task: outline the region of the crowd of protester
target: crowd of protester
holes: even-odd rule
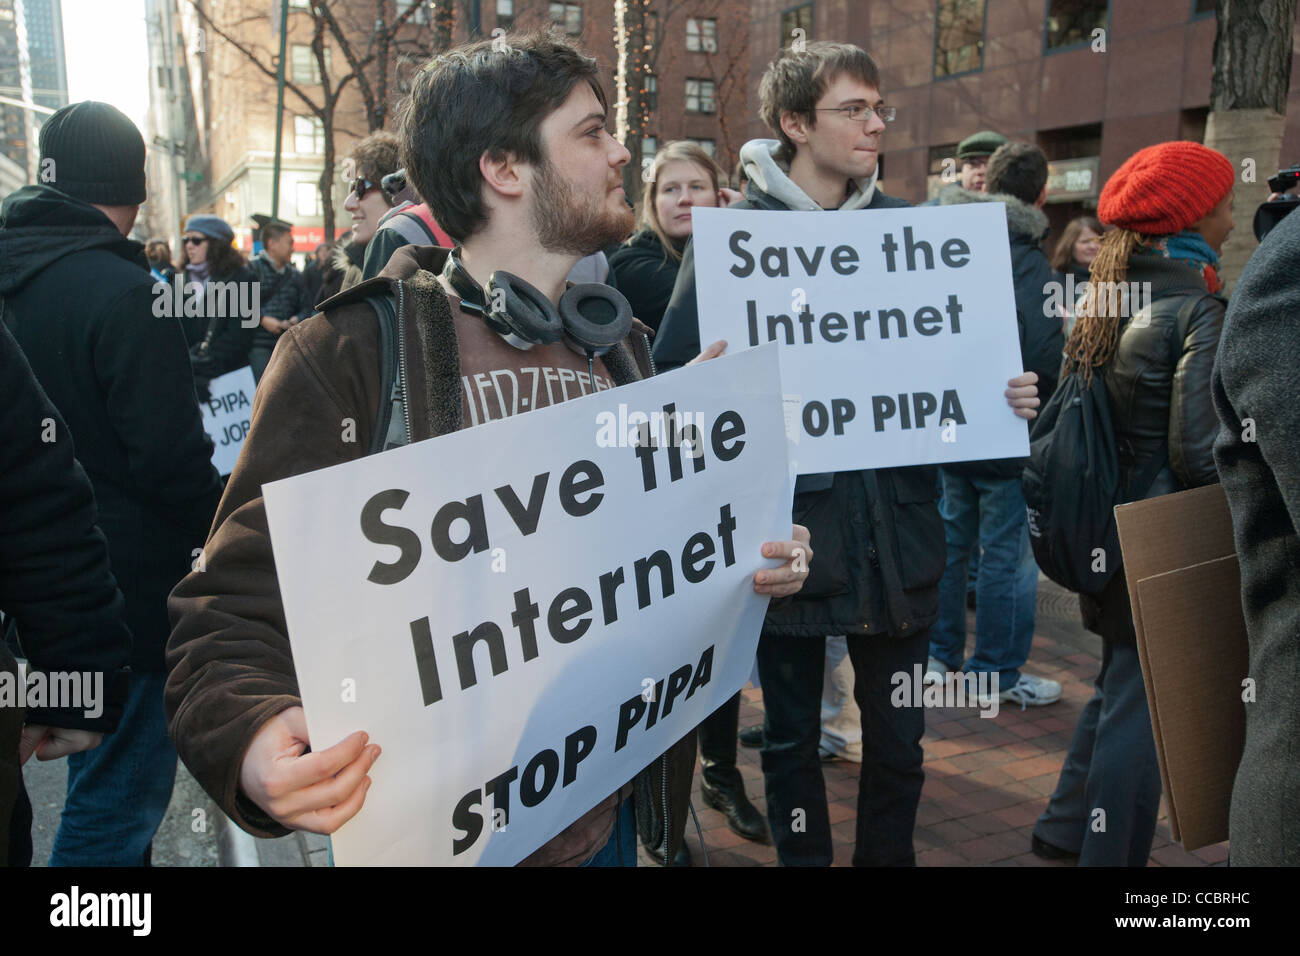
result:
[[[258,836],[335,831],[360,808],[379,747],[359,734],[309,753],[260,489],[263,482],[354,459],[374,436],[340,440],[341,417],[370,430],[378,409],[339,401],[379,395],[374,298],[406,282],[412,290],[411,344],[429,393],[411,400],[410,442],[460,428],[459,380],[478,369],[516,362],[507,338],[485,332],[484,280],[499,268],[525,275],[554,303],[568,280],[602,281],[622,292],[637,319],[625,340],[585,359],[557,343],[532,343],[532,358],[627,383],[717,355],[699,336],[691,213],[695,207],[853,212],[910,206],[880,189],[876,158],[893,117],[874,60],[855,45],[821,42],[781,54],[765,71],[757,95],[771,138],[746,142],[731,178],[694,142],[665,143],[655,154],[636,215],[609,185],[629,159],[601,120],[608,106],[595,61],[561,37],[513,36],[508,57],[484,42],[438,60],[416,77],[400,130],[368,135],[346,157],[350,233],[295,268],[293,224],[260,216],[251,260],[236,248],[233,224],[206,212],[186,219],[178,261],[165,242],[127,240],[146,192],[143,138],[118,110],[90,101],[62,108],[41,126],[39,152],[57,167],[56,181],[17,189],[0,206],[0,363],[9,399],[0,419],[0,603],[7,629],[0,670],[14,671],[12,649],[40,670],[97,670],[109,675],[107,707],[94,721],[65,710],[0,711],[0,863],[29,863],[31,814],[21,763],[68,755],[67,796],[51,864],[147,866],[180,759],[237,825]],[[1045,214],[1047,159],[1038,147],[983,129],[958,145],[954,178],[924,205],[1003,204],[1023,374],[1005,383],[1005,401],[1030,422],[1067,375],[1105,386],[1127,501],[1223,482],[1235,520],[1253,676],[1272,691],[1251,707],[1231,816],[1233,863],[1300,863],[1300,762],[1294,758],[1300,606],[1295,596],[1300,515],[1294,355],[1300,219],[1290,218],[1259,248],[1228,306],[1217,267],[1232,221],[1233,163],[1195,142],[1158,143],[1131,156],[1105,183],[1095,215],[1076,218],[1053,243]],[[822,760],[860,762],[854,865],[910,865],[922,779],[924,708],[891,705],[889,676],[924,667],[926,681],[987,674],[999,700],[1025,707],[1057,703],[1061,684],[1029,672],[1039,582],[1020,481],[1022,459],[799,476],[790,539],[771,545],[782,558],[810,545],[816,560],[755,576],[755,591],[773,596],[757,650],[765,723],[741,730],[739,692],[655,764],[529,857],[528,864],[629,865],[638,830],[648,858],[665,865],[691,865],[682,834],[698,749],[702,798],[744,839],[773,842],[782,865],[829,865],[833,853]],[[1079,594],[1083,625],[1100,637],[1101,665],[1052,797],[1032,833],[1033,852],[1086,865],[1145,865],[1154,837],[1162,786],[1123,569],[1100,592]],[[228,484],[216,474],[198,406],[213,379],[248,365],[259,385],[259,414]],[[760,748],[767,817],[749,800],[737,763],[737,742]],[[1151,291],[1139,321],[1089,286],[1137,282]],[[258,288],[255,323],[209,289]],[[195,307],[160,314],[160,294]],[[1087,825],[1097,806],[1108,808],[1104,830]],[[1049,304],[1061,286],[1074,291],[1060,309]]]

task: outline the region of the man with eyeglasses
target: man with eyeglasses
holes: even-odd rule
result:
[[[799,476],[795,490],[794,521],[809,527],[820,554],[800,594],[770,606],[757,653],[766,714],[761,752],[770,827],[782,865],[830,865],[832,841],[819,746],[826,635],[844,635],[855,674],[854,695],[861,711],[863,743],[854,865],[914,865],[912,834],[922,787],[924,712],[920,707],[891,707],[892,675],[924,666],[938,603],[938,584],[944,568],[944,530],[938,507],[938,473],[932,465]],[[745,201],[732,208],[845,212],[909,206],[906,201],[883,194],[877,187],[882,133],[896,112],[882,100],[878,67],[864,50],[849,44],[818,42],[782,54],[767,68],[759,87],[761,117],[779,139],[750,141],[740,151],[748,182]],[[700,351],[693,248],[689,243],[652,354],[661,371],[682,365]],[[1029,373],[1010,380],[1006,399],[1020,417],[1033,418],[1038,404],[1035,374]]]

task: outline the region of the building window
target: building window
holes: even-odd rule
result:
[[[417,6],[417,9],[407,22],[417,24],[427,24],[429,21],[429,12],[427,4],[422,0],[396,0],[396,13],[399,17],[413,6]]]
[[[713,80],[697,79],[686,79],[686,98],[685,111],[689,113],[715,113],[714,99],[715,85]]]
[[[1192,18],[1210,15],[1216,14],[1216,4],[1215,0],[1192,0]]]
[[[712,18],[706,19],[688,18],[686,25],[686,48],[688,52],[696,52],[717,53],[717,20]]]
[[[1049,0],[1047,7],[1047,18],[1045,42],[1047,51],[1090,42],[1096,29],[1105,29],[1108,11],[1108,0]]]
[[[496,15],[497,25],[502,28],[508,30],[514,26],[515,11],[514,6],[514,0],[497,0],[496,5]]]
[[[321,84],[321,79],[319,65],[310,45],[300,44],[291,44],[291,51],[290,75],[293,82],[307,84]],[[324,56],[327,73],[330,69],[330,50],[327,46],[324,51]]]
[[[581,4],[571,3],[549,3],[549,15],[552,22],[563,25],[565,32],[570,35],[580,35],[582,31],[582,9]]]
[[[936,35],[933,74],[936,79],[981,69],[984,42],[985,0],[938,0],[936,16]]]
[[[290,9],[303,9],[310,10],[310,0],[290,0],[289,5]]]
[[[807,3],[800,6],[783,11],[781,15],[781,32],[782,38],[781,49],[788,49],[796,39],[802,39],[805,43],[811,40],[814,7],[814,3]],[[796,30],[803,31],[797,34]]]
[[[658,93],[657,76],[651,73],[646,73],[644,80],[643,98],[646,111],[652,111],[657,109],[657,97]]]
[[[301,155],[319,155],[324,153],[324,136],[323,125],[317,117],[294,117],[295,152]]]
[[[715,157],[716,142],[712,139],[689,138],[689,141],[693,142],[700,146],[707,155],[711,157]]]
[[[295,184],[295,203],[297,216],[315,217],[320,215],[319,191],[317,184],[309,181],[300,181]]]
[[[642,160],[643,166],[648,166],[653,160],[657,152],[657,136],[642,136],[641,143]]]

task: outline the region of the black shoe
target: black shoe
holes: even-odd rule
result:
[[[763,724],[757,724],[745,728],[739,732],[738,739],[741,745],[747,748],[757,748],[761,746],[763,741]]]
[[[1078,861],[1079,854],[1046,842],[1034,834],[1032,838],[1031,848],[1033,853],[1040,858],[1055,861]]]
[[[683,839],[677,852],[667,866],[673,867],[692,867],[692,858],[688,845]],[[652,851],[647,847],[647,852],[654,863],[660,866],[664,866],[664,850],[661,846]]]
[[[705,804],[726,814],[729,827],[736,833],[748,840],[761,843],[768,843],[766,822],[763,816],[748,799],[740,782],[732,787],[711,787],[707,781],[701,780],[701,794]]]

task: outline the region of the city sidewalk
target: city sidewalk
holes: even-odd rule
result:
[[[927,709],[927,731],[923,739],[926,777],[913,839],[921,866],[1019,865],[1061,866],[1070,864],[1042,861],[1030,852],[1031,830],[1056,784],[1079,713],[1094,691],[1092,682],[1100,666],[1100,640],[1078,624],[1077,598],[1040,578],[1037,627],[1027,671],[1062,683],[1062,700],[1052,705],[1021,710],[1014,704],[1002,704],[995,718],[982,718],[977,709]],[[278,840],[257,840],[227,824],[219,839],[223,865],[299,866],[326,865],[326,838],[301,832]],[[698,767],[692,800],[707,847],[710,866],[775,866],[775,848],[744,840],[729,829],[722,814],[705,806],[700,796]],[[859,764],[834,759],[823,764],[834,844],[834,865],[849,865],[853,853]],[[1188,853],[1171,842],[1163,805],[1149,866],[1208,866],[1226,862],[1227,843]],[[749,796],[762,812],[766,811],[758,751],[741,747],[738,762]],[[762,690],[750,687],[742,693],[741,727],[762,722]],[[694,821],[687,823],[687,839],[696,867],[705,863]],[[638,853],[639,866],[654,866],[645,852]],[[974,613],[968,615],[968,632],[973,640]]]
[[[1079,714],[1094,691],[1092,682],[1100,668],[1100,640],[1078,624],[1077,597],[1040,578],[1036,634],[1026,671],[1061,682],[1063,698],[1055,704],[1024,710],[1011,703],[1002,703],[996,717],[982,718],[977,709],[928,709],[925,738],[925,780],[913,842],[920,866],[1065,866],[1070,864],[1040,860],[1030,852],[1031,830],[1055,787]],[[834,865],[850,865],[854,844],[859,764],[840,760],[823,762],[834,846]],[[730,831],[722,814],[706,807],[700,797],[698,768],[692,797],[712,866],[776,865],[776,853],[770,845],[753,844]],[[1149,866],[1208,866],[1227,861],[1226,842],[1189,853],[1171,841],[1163,802]],[[749,797],[766,813],[758,751],[740,748],[739,764]],[[741,728],[763,721],[761,690],[747,687],[742,697]],[[696,866],[704,863],[695,825],[688,822],[687,839]],[[973,640],[974,613],[968,615],[968,640]],[[642,852],[639,864],[653,866]]]

